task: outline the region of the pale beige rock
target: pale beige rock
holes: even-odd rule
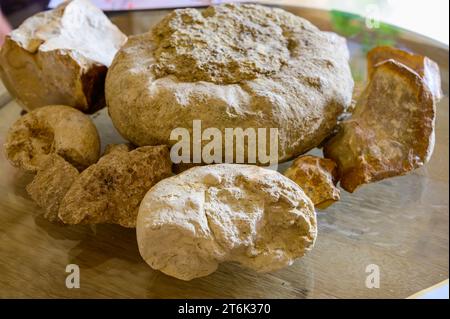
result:
[[[77,169],[57,154],[50,154],[42,164],[33,180],[26,188],[26,189],[30,196],[36,203],[40,207],[44,209],[44,217],[51,222],[61,222],[58,216],[59,207],[62,200],[69,189],[79,175],[79,173]]]
[[[235,262],[259,272],[267,272],[276,270],[292,264],[295,259],[302,256],[313,247],[317,232],[316,217],[313,204],[297,184],[277,172],[256,166],[233,164],[219,164],[192,168],[176,176],[163,180],[151,188],[142,201],[137,220],[137,239],[141,255],[150,266],[171,276],[184,280],[189,280],[210,274],[215,271],[221,262]]]
[[[59,155],[78,169],[82,170],[97,161],[100,153],[100,140],[97,130],[90,117],[71,107],[60,105],[52,105],[39,108],[21,117],[11,126],[6,137],[6,141],[4,145],[6,156],[11,163],[16,167],[31,171],[37,171],[42,163],[48,155],[54,153]]]
[[[101,157],[97,163],[89,167],[80,174],[62,200],[59,211],[59,217],[65,224],[82,224],[115,223],[125,227],[135,227],[139,204],[149,188],[162,179],[171,175],[171,162],[169,156],[169,149],[165,146],[148,146],[129,151],[128,146],[119,146],[108,147],[108,153]]]
[[[147,33],[131,37],[114,58],[106,79],[106,98],[113,123],[122,135],[136,145],[175,144],[170,139],[170,132],[176,127],[192,130],[192,120],[201,120],[203,129],[214,127],[224,132],[224,128],[279,128],[279,142],[278,159],[282,161],[292,158],[318,145],[334,128],[338,117],[351,101],[353,82],[348,63],[349,55],[345,40],[337,35],[321,31],[307,21],[282,10],[253,5],[224,4],[203,10],[191,9],[175,10]]]
[[[340,199],[340,190],[335,186],[338,180],[338,175],[337,166],[335,162],[329,159],[308,155],[298,157],[284,173],[285,176],[291,179],[300,186],[305,193],[311,200],[317,209],[325,209]]]
[[[9,92],[16,98],[27,111],[50,104],[62,104],[71,106],[86,112],[91,112],[104,106],[104,80],[107,69],[117,51],[126,40],[126,36],[115,26],[108,19],[102,11],[86,0],[73,0],[64,3],[52,10],[39,13],[29,18],[17,29],[13,30],[7,38],[0,52],[0,75]]]
[[[386,178],[405,174],[421,166],[429,160],[433,151],[435,134],[435,103],[433,95],[424,81],[416,72],[400,63],[393,60],[389,60],[376,66],[370,81],[357,103],[351,118],[343,122],[340,130],[324,147],[324,156],[333,159],[338,165],[340,184],[345,190],[352,192],[360,185],[381,180]]]

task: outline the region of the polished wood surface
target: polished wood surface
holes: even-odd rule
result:
[[[449,256],[449,171],[449,111],[447,96],[437,106],[436,145],[431,161],[424,167],[408,175],[365,186],[352,194],[342,191],[342,200],[326,210],[318,212],[319,235],[315,248],[305,257],[296,261],[291,267],[270,274],[257,274],[233,264],[224,264],[212,275],[186,282],[169,277],[148,267],[139,255],[134,230],[112,225],[82,226],[59,226],[47,222],[24,190],[33,177],[14,168],[6,161],[3,151],[0,155],[0,297],[77,297],[172,298],[223,298],[227,297],[260,298],[404,298],[448,278]],[[443,85],[448,96],[448,50],[415,35],[403,33],[398,36],[400,45],[428,55],[439,63],[442,69]],[[140,12],[113,16],[113,21],[129,33],[141,32],[161,16],[160,12]],[[123,141],[114,129],[104,109],[93,117],[101,134],[102,144]],[[3,144],[7,129],[20,115],[21,110],[14,101],[0,107],[0,144]],[[352,53],[353,72],[364,72],[365,65],[363,52],[356,37],[349,42]],[[65,284],[67,264],[79,264],[81,274],[80,289],[68,289]],[[380,270],[380,288],[366,288],[366,266],[376,264]],[[297,14],[306,16],[326,30],[327,20],[326,12],[294,9]],[[281,172],[290,164],[282,164]]]
[[[0,107],[4,105],[11,100],[11,98],[5,87],[1,81],[0,79]]]

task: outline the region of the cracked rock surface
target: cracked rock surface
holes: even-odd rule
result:
[[[153,145],[160,144],[173,145],[176,141],[169,139],[173,128],[186,128],[192,133],[193,120],[201,120],[203,130],[212,127],[224,132],[226,128],[278,128],[279,133],[278,160],[283,161],[293,158],[316,146],[328,136],[336,125],[338,117],[351,102],[353,81],[348,63],[349,55],[345,40],[335,34],[321,31],[309,22],[283,10],[254,5],[223,4],[202,10],[194,9],[183,9],[173,11],[149,32],[131,37],[116,55],[107,75],[105,91],[109,113],[115,126],[124,138],[136,145]]]
[[[59,217],[65,224],[83,224],[114,223],[126,227],[135,227],[139,205],[146,192],[158,181],[171,175],[171,162],[169,156],[169,149],[165,146],[146,146],[132,150],[126,145],[114,145],[107,148],[106,154],[100,158],[98,162],[90,166],[79,175],[65,195],[60,205]]]
[[[60,156],[56,154],[50,154],[43,163],[31,183],[27,185],[26,189],[31,198],[35,201],[38,206],[44,209],[44,218],[52,222],[57,222],[62,223],[58,216],[59,207],[63,198],[79,175],[78,170]]]
[[[140,252],[145,261],[153,268],[161,271],[168,275],[184,280],[188,280],[208,275],[215,271],[221,262],[236,262],[245,267],[261,272],[273,271],[292,264],[295,259],[302,256],[313,247],[317,232],[316,217],[313,204],[297,184],[277,172],[255,166],[231,164],[220,164],[192,168],[176,176],[162,180],[145,195],[140,207],[137,222],[137,238]]]
[[[6,156],[13,166],[34,172],[39,170],[46,158],[50,154],[58,154],[68,162],[81,171],[98,160],[100,151],[100,141],[97,129],[89,116],[71,107],[63,105],[50,105],[39,108],[20,117],[10,128],[6,137],[6,141],[4,145]]]

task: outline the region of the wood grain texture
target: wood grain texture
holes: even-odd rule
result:
[[[316,247],[305,257],[295,262],[291,267],[270,274],[257,274],[233,264],[222,264],[218,271],[210,276],[185,282],[167,276],[148,267],[139,255],[134,230],[112,225],[82,226],[60,226],[49,223],[41,216],[42,212],[30,199],[25,190],[32,177],[12,167],[5,158],[2,149],[0,158],[0,297],[53,297],[76,298],[100,297],[145,298],[361,298],[403,298],[448,278],[449,256],[449,171],[449,127],[448,98],[446,97],[437,107],[436,147],[430,163],[411,174],[362,187],[353,194],[341,191],[341,201],[326,210],[318,212],[319,233]],[[102,144],[122,142],[107,116],[106,109],[92,116],[101,134]],[[4,143],[5,135],[9,127],[20,115],[20,108],[14,101],[0,108],[0,144]],[[72,263],[79,265],[81,273],[81,289],[67,289],[65,285],[66,265]],[[443,84],[448,91],[448,49],[445,54],[428,46],[421,51],[430,52],[429,56],[437,61],[443,69]],[[381,272],[380,289],[368,289],[365,285],[368,264],[378,264]],[[134,21],[133,14],[129,13],[115,18],[131,20],[123,25],[139,26],[131,31],[138,32],[147,27],[143,13],[138,13]],[[363,55],[356,42],[351,42],[353,66],[364,67]],[[290,163],[279,165],[282,172]],[[314,150],[313,154],[320,154],[320,150]]]

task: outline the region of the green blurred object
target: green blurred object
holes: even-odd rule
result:
[[[362,45],[362,49],[366,53],[374,47],[382,45],[395,46],[396,42],[396,38],[399,33],[399,29],[383,22],[379,22],[379,25],[375,28],[368,28],[366,24],[366,18],[359,15],[335,10],[330,10],[330,20],[334,31],[348,38],[358,38]]]

